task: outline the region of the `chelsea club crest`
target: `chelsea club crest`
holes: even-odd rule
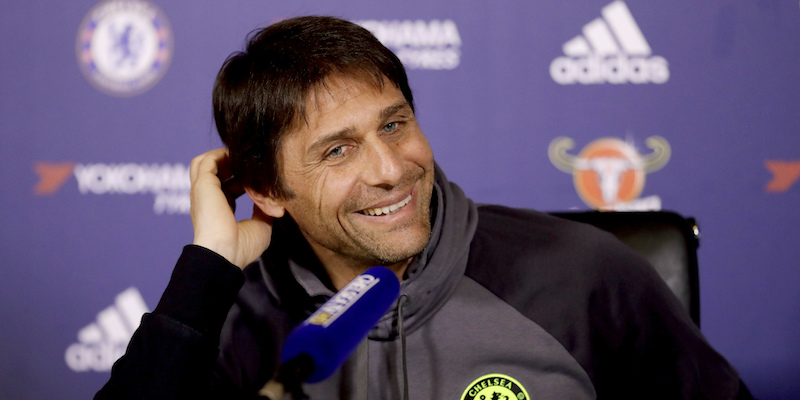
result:
[[[152,88],[164,75],[169,65],[173,51],[173,37],[166,15],[153,4],[144,0],[106,0],[94,6],[88,13],[80,25],[77,40],[77,53],[78,63],[84,75],[91,84],[101,91],[115,96],[126,97],[138,95]]]
[[[461,396],[461,400],[531,400],[525,388],[516,380],[508,375],[497,373],[482,376],[470,383]]]

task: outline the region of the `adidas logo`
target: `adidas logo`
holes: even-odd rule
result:
[[[550,75],[555,82],[564,85],[579,83],[584,84],[599,84],[603,83],[622,84],[627,83],[642,84],[647,83],[664,84],[669,78],[668,62],[661,56],[651,56],[652,50],[625,3],[617,0],[604,7],[601,12],[602,18],[598,18],[585,25],[582,30],[582,34],[566,42],[563,46],[564,57],[558,57],[550,64]]]
[[[139,291],[135,288],[131,287],[116,296],[115,303],[97,314],[96,321],[81,329],[78,333],[78,342],[69,346],[65,353],[65,360],[68,367],[76,372],[83,372],[91,370],[101,372],[110,371],[114,362],[124,354],[126,347],[139,323],[143,314],[149,311]]]

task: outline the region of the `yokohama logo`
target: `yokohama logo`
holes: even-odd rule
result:
[[[456,23],[452,20],[446,19],[444,20],[367,20],[357,21],[358,24],[371,31],[377,39],[394,52],[408,69],[438,70],[451,70],[456,68],[460,63],[462,41]]]
[[[648,83],[663,84],[669,80],[668,62],[662,57],[653,55],[648,43],[625,3],[618,0],[604,7],[601,12],[603,18],[598,18],[585,25],[581,34],[563,44],[564,56],[556,58],[550,65],[550,75],[555,82],[564,85],[579,83],[584,84],[595,84],[608,83],[617,84],[630,83],[639,84]]]

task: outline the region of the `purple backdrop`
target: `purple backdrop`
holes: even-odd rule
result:
[[[279,19],[306,14],[330,14],[356,21],[372,30],[406,62],[417,102],[418,117],[440,165],[474,200],[551,211],[606,205],[617,208],[666,209],[697,217],[701,228],[700,264],[702,329],[711,343],[736,366],[756,396],[767,400],[800,398],[800,280],[798,235],[800,194],[800,74],[800,3],[763,0],[653,3],[644,1],[585,0],[490,3],[468,0],[452,6],[451,2],[293,1],[208,1],[98,2],[91,0],[60,2],[31,1],[0,4],[0,130],[3,134],[2,249],[4,264],[0,288],[0,399],[89,398],[108,377],[108,367],[123,346],[141,313],[155,306],[182,246],[192,240],[187,198],[187,166],[192,156],[218,146],[210,113],[210,92],[214,76],[228,54],[241,47],[248,32]],[[561,137],[573,140],[560,159],[547,149]],[[670,149],[658,163],[652,162],[654,143]]]

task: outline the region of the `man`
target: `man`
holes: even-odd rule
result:
[[[225,147],[197,157],[191,166],[194,244],[185,248],[158,307],[144,318],[125,356],[114,367],[111,379],[95,398],[252,398],[276,372],[282,344],[290,331],[350,280],[372,265],[387,265],[402,282],[400,299],[371,331],[368,338],[338,372],[322,382],[303,387],[311,398],[454,399],[732,398],[749,397],[733,368],[709,346],[656,273],[622,244],[595,229],[535,212],[495,206],[477,206],[435,165],[430,147],[415,118],[413,100],[401,62],[367,31],[351,23],[328,17],[304,17],[284,21],[258,32],[243,52],[232,55],[221,69],[214,88],[215,119]],[[255,203],[252,220],[236,222],[229,203],[244,190]]]

